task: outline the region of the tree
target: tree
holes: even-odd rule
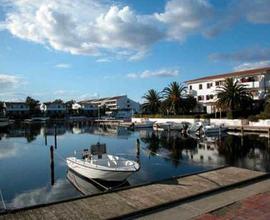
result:
[[[69,114],[72,114],[73,112],[72,105],[76,103],[76,101],[75,100],[71,100],[69,101],[68,101],[64,104],[66,104],[66,108],[67,108]]]
[[[165,99],[167,104],[168,104],[168,108],[169,112],[171,112],[175,115],[179,113],[181,108],[182,96],[185,91],[186,91],[186,87],[181,84],[180,84],[177,82],[173,82],[169,84],[169,86],[164,88],[163,93]]]
[[[245,86],[240,84],[232,78],[226,78],[225,83],[221,88],[217,90],[217,97],[218,99],[216,103],[217,106],[226,111],[227,109],[232,116],[233,118],[235,111],[240,110],[245,110],[242,108],[248,104],[246,103],[251,103],[252,99],[251,95]]]
[[[145,112],[153,114],[157,114],[160,110],[161,102],[162,97],[161,97],[160,93],[153,89],[149,89],[151,90],[148,90],[147,94],[146,94],[141,98],[145,99],[145,101],[142,106],[142,108]]]
[[[182,100],[183,106],[182,104],[183,108],[183,112],[185,113],[188,113],[192,111],[197,106],[197,102],[196,98],[192,97],[194,96],[189,95],[183,99]]]
[[[36,112],[38,104],[39,104],[39,101],[34,99],[29,96],[25,99],[27,100],[25,101],[27,105],[28,105],[30,110],[30,114],[32,114]]]
[[[58,104],[63,104],[65,102],[61,99],[57,99],[52,102]]]
[[[0,116],[3,116],[4,114],[5,109],[5,105],[4,102],[0,101]]]

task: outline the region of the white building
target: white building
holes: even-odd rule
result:
[[[200,110],[209,113],[213,113],[217,111],[214,104],[217,99],[217,89],[222,85],[223,85],[226,78],[232,78],[248,88],[253,96],[253,100],[257,100],[265,98],[266,93],[270,85],[270,67],[262,68],[235,72],[223,74],[209,76],[195,79],[187,81],[186,82],[188,89],[188,93],[194,96],[201,105],[202,109]]]
[[[98,108],[105,107],[106,109],[106,115],[112,115],[116,117],[122,118],[126,118],[131,116],[132,112],[135,113],[140,111],[140,104],[130,99],[125,95],[123,96],[118,96],[89,100],[83,102],[86,103],[90,103],[93,105],[98,106]]]
[[[25,116],[29,114],[30,108],[25,102],[5,102],[4,104],[5,108],[5,112],[7,116]]]
[[[56,102],[44,102],[46,103],[42,103],[46,106],[46,112],[48,115],[65,114],[67,112],[67,108],[65,104],[66,103]]]

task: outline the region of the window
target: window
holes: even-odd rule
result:
[[[201,83],[200,85],[199,83],[199,89],[201,90],[203,88]]]
[[[213,99],[214,97],[214,95],[210,95],[210,99]]]
[[[207,83],[207,89],[211,88],[212,87],[212,83]]]
[[[220,84],[219,80],[218,82],[217,80],[215,83],[216,86],[219,86]]]
[[[190,84],[189,89],[192,90],[192,85],[191,86]]]
[[[209,100],[210,98],[210,96],[208,95],[206,95],[206,100]]]
[[[204,100],[204,96],[200,95],[202,96],[198,96],[198,101]]]

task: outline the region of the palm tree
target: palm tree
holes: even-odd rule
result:
[[[145,99],[145,101],[142,106],[143,110],[149,113],[154,114],[158,113],[160,109],[161,103],[161,98],[160,93],[153,89],[149,89],[151,90],[148,90],[147,94],[146,94],[141,98]]]
[[[217,106],[224,109],[224,110],[228,110],[232,115],[237,110],[241,110],[241,108],[252,100],[251,95],[245,86],[240,84],[232,78],[226,78],[225,83],[221,88],[217,90],[217,97],[218,99],[216,103]]]
[[[186,87],[179,83],[174,81],[175,82],[170,83],[169,86],[164,88],[163,92],[166,102],[167,100],[169,111],[171,112],[175,115],[179,113],[180,111],[181,104],[183,92],[187,91],[186,90]]]

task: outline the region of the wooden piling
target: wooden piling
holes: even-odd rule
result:
[[[55,124],[54,126],[54,139],[55,149],[57,149],[57,128]]]
[[[44,136],[45,142],[45,146],[47,146],[47,128],[44,128]]]
[[[53,180],[55,179],[54,172],[54,148],[51,144],[50,149],[50,164],[51,178],[51,185],[53,186],[55,181]]]

